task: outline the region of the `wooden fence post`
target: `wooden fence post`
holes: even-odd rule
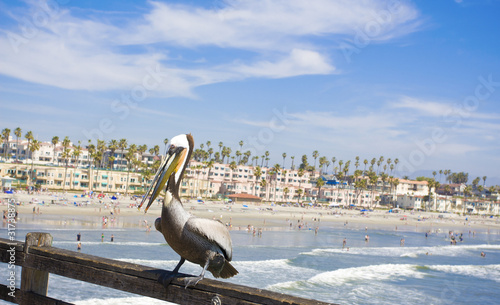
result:
[[[26,267],[23,267],[21,277],[21,290],[25,292],[33,292],[40,295],[45,296],[47,295],[48,287],[49,273],[48,272]],[[36,232],[31,233],[27,233],[24,248],[24,253],[28,255],[30,246],[44,247],[52,245],[53,237],[48,233]]]

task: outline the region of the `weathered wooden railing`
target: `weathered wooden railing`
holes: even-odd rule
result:
[[[22,266],[20,289],[10,285],[0,285],[0,299],[19,304],[71,304],[64,301],[51,298],[47,296],[49,273],[116,289],[136,294],[181,304],[298,304],[328,304],[322,302],[240,285],[208,279],[201,280],[196,286],[185,289],[181,279],[175,278],[166,289],[157,280],[160,275],[169,271],[100,257],[52,247],[52,236],[47,233],[27,233],[25,242],[16,241],[0,238],[1,262]],[[4,275],[9,277],[12,268],[8,268],[8,274]]]

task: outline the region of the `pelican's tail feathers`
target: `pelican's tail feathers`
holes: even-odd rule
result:
[[[223,268],[220,273],[219,276],[222,278],[229,278],[234,276],[238,274],[239,272],[227,261],[226,261]]]

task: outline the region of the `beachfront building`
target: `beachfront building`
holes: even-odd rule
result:
[[[148,184],[144,179],[140,173],[119,171],[90,169],[69,167],[68,168],[51,166],[35,165],[18,164],[0,163],[0,176],[5,176],[13,178],[25,185],[38,185],[42,188],[47,189],[74,191],[87,191],[108,192],[115,193],[115,192],[124,193],[128,188],[129,194],[138,191],[143,192]]]
[[[418,210],[422,210],[425,209],[424,198],[424,196],[412,195],[405,194],[403,195],[398,195],[397,198],[397,207],[404,209]]]
[[[437,190],[436,191],[437,194],[444,195],[459,196],[463,196],[465,191],[466,185],[462,183],[463,184],[441,184]]]
[[[84,167],[89,166],[90,162],[89,153],[87,149],[80,146],[78,149],[73,143],[69,143],[68,150],[68,157],[65,159],[63,154],[64,148],[61,141],[55,145],[50,142],[39,142],[39,149],[33,152],[28,149],[28,141],[21,139],[17,140],[10,137],[8,148],[5,142],[2,145],[0,149],[0,155],[4,157],[4,151],[7,150],[7,157],[5,161],[13,161],[17,160],[20,163],[32,163],[47,165],[64,165],[67,160],[68,165],[75,167]]]
[[[325,184],[320,191],[312,177],[318,177],[319,173],[304,172],[301,177],[298,170],[285,169],[275,174],[271,168],[262,167],[258,177],[256,167],[241,165],[234,168],[227,164],[213,163],[209,168],[206,163],[192,160],[189,164],[180,188],[180,194],[184,196],[196,197],[213,198],[235,194],[248,194],[262,198],[260,200],[286,203],[313,202],[335,203],[341,206],[347,206],[351,205],[373,207],[377,207],[379,192],[371,190],[357,190],[345,183],[334,184]]]

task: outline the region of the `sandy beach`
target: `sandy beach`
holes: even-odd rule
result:
[[[362,212],[355,210],[320,207],[303,207],[275,205],[271,203],[240,203],[226,204],[221,201],[206,200],[203,204],[193,200],[183,199],[185,209],[190,211],[195,216],[219,220],[235,229],[245,229],[249,226],[271,230],[291,228],[307,229],[326,226],[338,227],[347,225],[352,228],[377,228],[391,230],[431,231],[440,230],[444,232],[448,230],[456,230],[464,232],[471,230],[498,233],[500,229],[499,217],[463,216],[447,213],[418,212],[406,211],[398,213],[390,213],[386,210],[376,210],[369,212]],[[147,224],[152,224],[161,213],[161,205],[159,201],[153,203],[148,213],[144,214],[144,206],[140,211],[136,207],[140,200],[126,196],[119,196],[116,200],[106,197],[101,199],[84,197],[80,194],[70,193],[40,193],[34,194],[19,193],[15,194],[1,194],[2,211],[7,209],[8,200],[15,201],[20,219],[29,222],[35,221],[41,224],[45,221],[66,223],[69,221],[84,222],[88,225],[101,226],[105,220],[109,226],[143,226]]]

